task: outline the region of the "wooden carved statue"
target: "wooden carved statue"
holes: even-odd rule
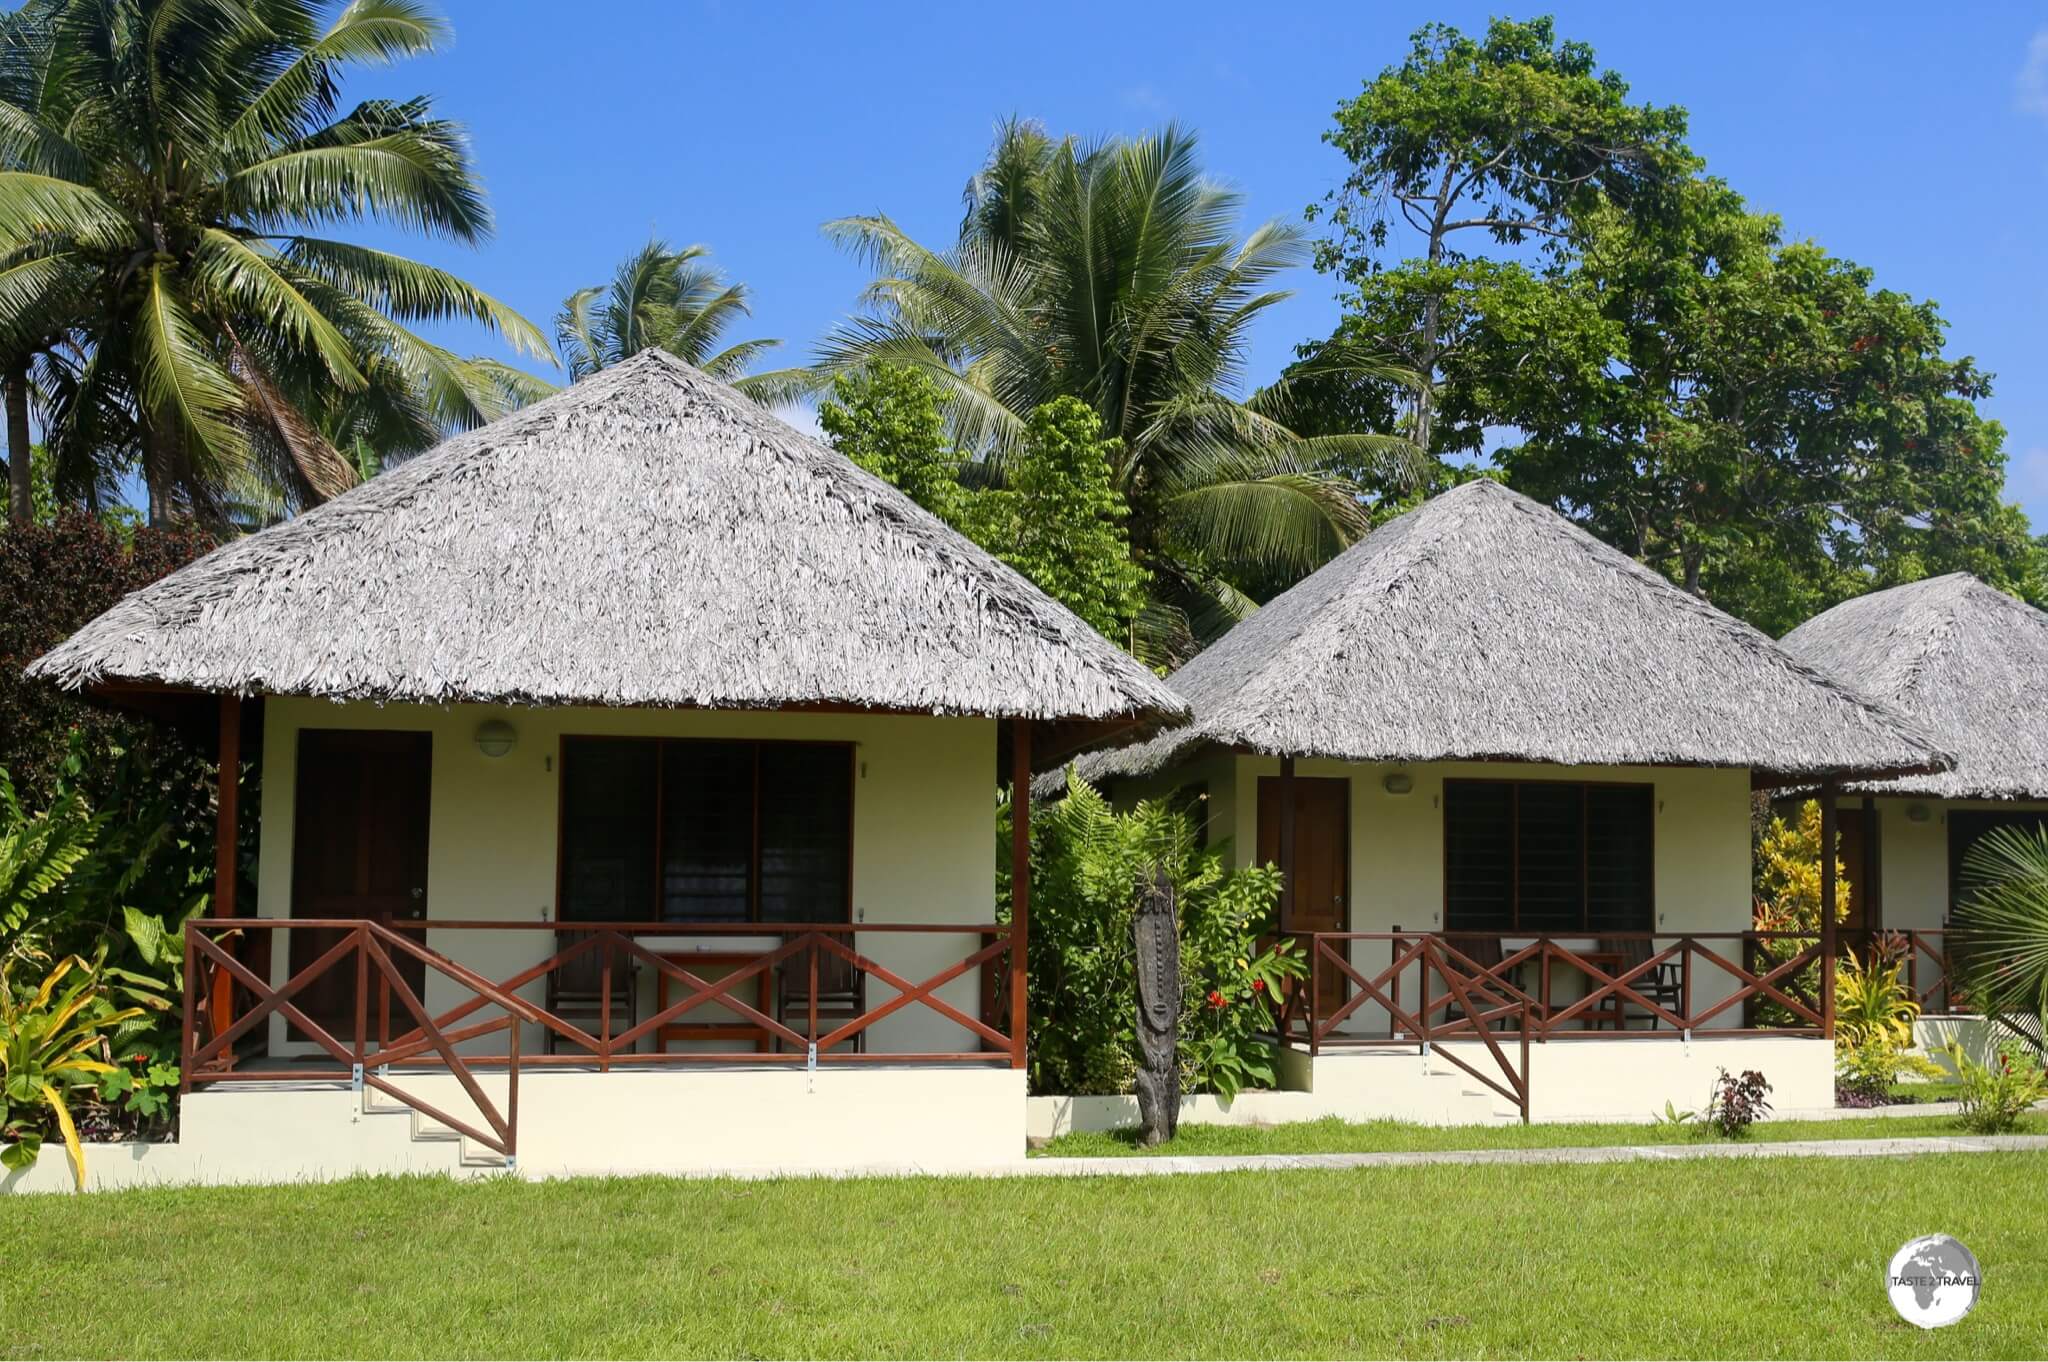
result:
[[[1139,897],[1132,920],[1137,998],[1137,1060],[1136,1089],[1142,1124],[1141,1143],[1148,1147],[1172,1138],[1177,1128],[1180,1092],[1177,1047],[1177,1029],[1181,1006],[1181,987],[1177,908],[1174,890],[1163,868],[1155,866]]]

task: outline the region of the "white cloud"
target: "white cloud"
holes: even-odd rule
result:
[[[2025,61],[2016,82],[2015,105],[2021,111],[2048,118],[2048,28],[2044,28],[2033,36],[2028,45]]]

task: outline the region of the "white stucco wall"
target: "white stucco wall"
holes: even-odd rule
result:
[[[1350,877],[1345,897],[1353,932],[1441,931],[1444,894],[1443,787],[1447,779],[1544,780],[1646,783],[1653,786],[1655,930],[1660,933],[1742,932],[1751,925],[1750,782],[1747,770],[1472,762],[1393,765],[1303,759],[1296,763],[1297,776],[1340,778],[1350,782]],[[1257,780],[1280,773],[1277,757],[1217,756],[1117,788],[1119,805],[1139,797],[1161,797],[1190,781],[1207,781],[1214,829],[1227,832],[1233,864],[1248,864],[1258,852]],[[1733,991],[1734,980],[1702,961],[1695,964],[1694,1002],[1702,1008]],[[1391,957],[1389,943],[1363,942],[1351,946],[1355,966],[1370,978],[1385,968]],[[1388,1017],[1370,1003],[1352,1015],[1359,1030],[1384,1032]],[[1574,996],[1574,973],[1560,970],[1553,977],[1553,999],[1560,1004]],[[1384,778],[1398,769],[1413,780],[1409,794],[1388,794]],[[1737,942],[1704,943],[1740,964]],[[1711,1020],[1712,1027],[1740,1025],[1734,1009]],[[1404,977],[1403,1002],[1412,1005],[1418,980]]]
[[[1883,925],[1889,928],[1931,930],[1942,927],[1951,909],[1949,875],[1949,814],[1957,809],[1996,812],[2048,812],[2048,803],[2025,803],[2005,801],[1957,801],[1886,796],[1874,800],[1879,819],[1881,911]],[[1862,797],[1844,797],[1837,806],[1846,813],[1862,808]],[[1844,868],[1851,877],[1860,873],[1860,866],[1850,865]],[[1915,809],[1924,811],[1924,817],[1914,818]]]
[[[982,923],[994,922],[996,725],[993,720],[915,716],[389,705],[274,698],[266,702],[257,905],[261,917],[290,917],[298,733],[303,727],[425,730],[433,735],[431,816],[428,843],[428,920],[549,920],[556,898],[560,740],[566,734],[837,741],[856,744],[852,897],[857,922]],[[552,932],[447,931],[428,933],[429,945],[494,980],[508,978],[554,951]],[[980,943],[972,935],[861,934],[856,948],[915,984],[972,952]],[[928,1008],[913,1003],[875,1024],[868,1033],[868,1049],[897,1053],[978,1050],[973,1034]],[[479,723],[502,718],[517,730],[516,747],[503,758],[484,757],[473,739]],[[978,1015],[979,984],[972,970],[941,989],[940,996],[969,1016]],[[467,990],[429,972],[427,1005],[437,1011],[468,999]],[[643,974],[640,1017],[654,1012],[654,979]],[[870,1008],[894,995],[879,979],[869,978]],[[273,979],[286,978],[288,959],[281,940],[273,954]],[[542,1044],[537,1027],[522,1038],[530,1052]],[[523,995],[542,1002],[545,987],[537,980]],[[272,1029],[273,1053],[284,1049],[280,1022]],[[704,1007],[683,1020],[709,1019]]]

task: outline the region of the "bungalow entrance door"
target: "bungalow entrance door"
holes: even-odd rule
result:
[[[426,917],[427,857],[432,747],[431,733],[395,731],[305,729],[299,735],[295,804],[291,917],[313,919],[369,919],[387,925]],[[294,1001],[338,1040],[353,1040],[356,969],[353,959],[344,959],[306,987]],[[290,966],[295,975],[341,939],[338,931],[294,929],[290,934]],[[416,996],[423,996],[424,965],[410,955],[387,951]],[[411,1014],[396,1000],[391,1001],[390,1035],[413,1030]],[[371,1035],[378,1034],[380,1000],[373,969],[369,1011]]]
[[[1293,918],[1282,925],[1284,931],[1302,932],[1315,931],[1341,932],[1349,930],[1348,901],[1349,781],[1341,778],[1295,777]],[[1280,862],[1281,780],[1276,777],[1261,777],[1258,782],[1258,859],[1261,864]],[[1319,995],[1325,1011],[1348,998],[1347,978],[1329,962],[1319,962]]]

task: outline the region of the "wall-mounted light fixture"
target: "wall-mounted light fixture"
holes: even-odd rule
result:
[[[477,747],[483,755],[494,759],[506,756],[516,744],[517,734],[512,725],[502,719],[493,719],[480,723],[474,734]]]
[[[1385,776],[1383,780],[1383,788],[1389,795],[1402,796],[1411,793],[1414,787],[1413,777],[1408,773],[1403,771],[1394,771]]]
[[[1907,806],[1906,813],[1907,819],[1912,822],[1921,823],[1929,822],[1931,815],[1931,811],[1928,806],[1922,803],[1914,803]]]

